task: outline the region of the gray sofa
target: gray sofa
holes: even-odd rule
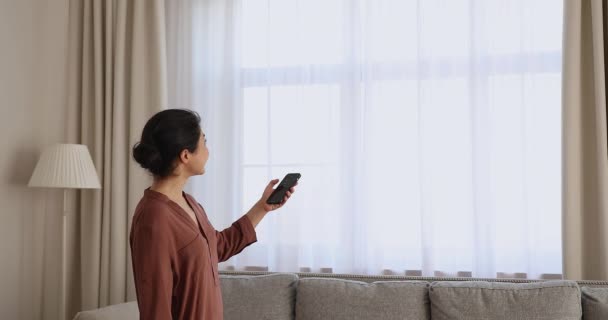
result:
[[[594,281],[450,278],[438,278],[387,276],[368,276],[302,273],[280,273],[223,271],[220,275],[224,308],[224,319],[229,320],[235,319],[272,320],[286,319],[307,320],[330,319],[334,320],[377,319],[522,319],[564,320],[583,319],[587,320],[608,319],[608,282]],[[78,313],[74,320],[134,320],[139,318],[136,301]]]

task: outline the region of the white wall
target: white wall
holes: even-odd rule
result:
[[[25,187],[41,152],[45,145],[64,141],[65,86],[67,39],[68,0],[0,0],[0,206],[0,319],[58,319],[60,285],[62,192],[58,190],[33,189]]]

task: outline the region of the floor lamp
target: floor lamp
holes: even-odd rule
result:
[[[101,188],[98,176],[89,152],[87,146],[79,144],[57,144],[46,148],[40,157],[27,186],[30,187],[63,188],[63,215],[62,238],[62,287],[61,316],[60,320],[65,320],[66,314],[66,252],[67,204],[67,195],[68,189],[99,189]]]

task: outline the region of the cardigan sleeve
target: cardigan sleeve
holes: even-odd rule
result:
[[[140,319],[172,319],[172,299],[173,277],[171,258],[171,253],[174,249],[172,245],[169,230],[161,219],[155,218],[161,216],[150,212],[140,219],[134,231],[131,247],[132,251],[132,261]]]
[[[216,230],[217,245],[218,259],[220,263],[239,253],[246,247],[253,243],[257,242],[257,236],[252,223],[246,215],[244,215],[229,227],[220,232]]]
[[[239,253],[245,248],[253,243],[257,242],[257,235],[250,219],[245,215],[244,215],[236,221],[229,227],[221,231],[214,230],[217,241],[217,250],[219,263],[226,261],[233,256]],[[198,205],[202,208],[199,202]]]

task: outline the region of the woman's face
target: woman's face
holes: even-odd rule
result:
[[[207,161],[209,157],[209,151],[206,144],[206,136],[201,129],[201,133],[197,149],[193,154],[194,158],[192,162],[193,168],[191,168],[195,175],[196,174],[201,175],[205,173],[205,166]]]
[[[186,149],[183,150],[181,155],[182,163],[182,167],[180,171],[183,172],[189,176],[196,175],[201,175],[205,173],[205,166],[207,161],[209,157],[209,151],[206,144],[206,140],[205,135],[201,130],[197,148],[195,152],[191,153]]]

